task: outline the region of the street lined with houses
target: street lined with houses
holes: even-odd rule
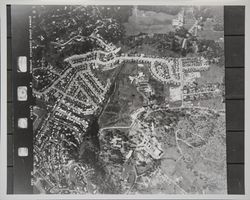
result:
[[[174,194],[205,193],[215,190],[221,170],[215,173],[212,169],[222,169],[220,160],[223,153],[220,152],[222,134],[221,127],[225,113],[223,107],[223,84],[215,74],[219,69],[212,64],[219,64],[220,59],[214,60],[214,49],[218,49],[218,43],[201,39],[200,34],[206,21],[201,16],[202,8],[168,7],[147,7],[138,5],[131,8],[123,6],[64,6],[49,10],[37,9],[34,37],[34,59],[33,93],[39,109],[35,110],[34,119],[37,125],[35,129],[34,184],[46,193],[72,193],[76,194],[97,193],[121,193],[128,194],[156,192]],[[211,190],[209,183],[212,181],[216,182]],[[199,171],[209,171],[205,177]],[[155,24],[159,27],[156,31],[152,28]]]

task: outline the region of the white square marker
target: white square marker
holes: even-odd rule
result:
[[[28,148],[26,147],[19,147],[18,150],[18,156],[21,157],[27,157],[28,155]]]
[[[28,127],[28,119],[26,118],[18,118],[18,128],[23,128],[24,129]]]
[[[27,72],[27,57],[25,56],[19,56],[18,59],[18,63],[17,61],[18,65],[17,71],[20,72]]]
[[[19,86],[17,89],[17,95],[18,101],[27,101],[27,87],[25,86]]]

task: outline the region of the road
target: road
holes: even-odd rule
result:
[[[181,87],[183,87],[183,73],[181,61],[179,65],[180,68],[178,73],[173,72],[173,67],[169,66],[173,63],[169,61],[170,60],[159,58],[144,57],[138,56],[124,56],[116,57],[113,59],[105,62],[100,60],[98,56],[96,57],[98,58],[92,60],[82,61],[80,64],[88,64],[86,65],[93,63],[100,65],[110,65],[115,63],[116,62],[121,63],[126,61],[127,62],[149,63],[150,63],[150,71],[153,77],[160,81],[160,82],[167,83],[172,82],[177,83],[181,83]],[[79,63],[74,64],[70,61],[73,59],[78,59],[87,57],[91,53],[86,53],[88,54],[85,54],[74,56],[70,58],[65,59],[65,61],[68,61],[71,65],[72,68],[70,68],[65,71],[51,86],[46,89],[43,93],[47,91],[52,87],[55,85],[69,73],[71,69],[75,67],[79,66],[79,64]],[[164,72],[169,71],[169,78],[166,78],[166,74],[163,74],[163,72],[158,72],[156,69],[155,71],[156,63],[161,63],[165,65],[165,66],[169,69]],[[176,78],[177,73],[181,75],[181,80],[176,79]],[[101,51],[97,51],[95,52],[91,52],[94,54],[99,52]],[[200,69],[203,69],[202,65]]]
[[[104,66],[109,66],[104,68],[105,70],[114,68],[115,63],[131,62],[144,63],[150,63],[150,72],[153,77],[164,84],[169,83],[180,84],[181,90],[184,84],[183,75],[183,68],[182,64],[181,59],[177,58],[158,58],[150,56],[147,57],[143,55],[138,56],[130,55],[132,56],[125,55],[121,56],[117,56],[117,54],[120,50],[120,48],[116,48],[104,42],[102,38],[95,36],[95,34],[91,34],[90,37],[98,41],[101,45],[105,46],[106,51],[98,50],[79,55],[74,55],[69,57],[63,60],[70,63],[71,67],[66,70],[56,81],[54,81],[52,85],[47,88],[42,92],[34,91],[34,93],[40,95],[45,94],[59,82],[66,77],[69,72],[74,68],[80,65],[87,65],[89,71],[92,71],[89,69],[89,65],[92,64]],[[112,54],[112,59],[105,61],[100,60],[101,54],[107,55]],[[62,46],[77,38],[84,39],[87,37],[78,35],[72,38],[66,42],[61,44],[56,44]],[[90,72],[90,74],[97,83],[98,86],[102,89],[101,85],[96,77]],[[157,65],[162,65],[161,71],[156,69]],[[178,65],[174,65],[174,59],[177,59]],[[91,90],[94,90],[90,84],[88,84]],[[75,61],[79,59],[81,61],[74,63],[73,60]],[[204,67],[203,65],[200,67],[201,71]],[[176,78],[180,74],[180,80]],[[183,93],[182,95],[182,103],[183,101]],[[101,98],[99,94],[97,98]],[[168,69],[164,69],[165,66]]]

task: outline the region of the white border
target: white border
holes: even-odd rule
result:
[[[248,67],[250,67],[250,58],[247,56],[250,51],[249,42],[249,35],[250,31],[249,27],[250,23],[250,2],[246,0],[203,0],[145,0],[141,1],[137,0],[69,0],[71,1],[63,0],[0,0],[1,28],[1,95],[1,118],[0,157],[0,199],[5,200],[22,199],[26,200],[30,199],[34,200],[35,199],[239,199],[250,200],[250,171],[249,173],[250,159],[249,155],[245,157],[245,195],[165,195],[101,195],[45,195],[6,195],[7,187],[7,121],[7,80],[7,46],[6,13],[6,4],[29,4],[33,5],[40,4],[49,4],[53,5],[66,4],[113,5],[111,4],[120,5],[245,5],[245,72],[245,77],[250,77],[250,72]],[[250,106],[245,103],[245,155],[250,154],[250,136],[248,132],[250,129],[250,124],[246,123],[250,121],[249,112]],[[245,78],[245,102],[249,101],[249,91],[247,89],[250,83],[250,79]]]

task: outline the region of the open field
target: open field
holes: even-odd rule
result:
[[[224,31],[215,31],[214,32],[213,27],[215,23],[208,21],[204,23],[204,29],[202,31],[198,31],[198,38],[200,39],[215,40],[219,40],[219,39],[224,37]]]
[[[116,88],[104,112],[100,118],[100,124],[102,127],[106,125],[115,125],[113,124],[119,125],[128,126],[132,123],[129,119],[129,115],[135,110],[143,106],[143,98],[141,95],[131,83],[128,77],[131,75],[135,74],[137,71],[137,64],[131,64],[124,64],[122,71],[120,73],[117,78],[116,84]],[[117,114],[111,113],[109,112],[114,112]]]
[[[198,84],[217,83],[223,83],[224,77],[225,71],[224,73],[225,69],[222,67],[220,67],[216,65],[212,64],[211,66],[210,64],[210,67],[208,71],[201,72],[201,77],[197,80]]]
[[[200,106],[203,107],[205,107],[217,110],[225,110],[225,103],[222,103],[222,98],[220,97],[214,97],[213,99],[203,100],[198,101],[200,102]]]
[[[145,33],[166,33],[174,30],[172,26],[172,19],[176,17],[175,16],[170,14],[162,13],[161,12],[157,13],[152,11],[145,11],[139,10],[134,8],[132,16],[129,17],[128,23],[124,23],[124,24],[126,31],[126,35],[136,35],[140,33],[140,32]]]
[[[33,123],[33,129],[36,130],[41,123],[42,123],[44,118],[46,117],[47,113],[47,111],[42,108],[35,106],[33,109],[33,114],[35,118],[34,122]]]

